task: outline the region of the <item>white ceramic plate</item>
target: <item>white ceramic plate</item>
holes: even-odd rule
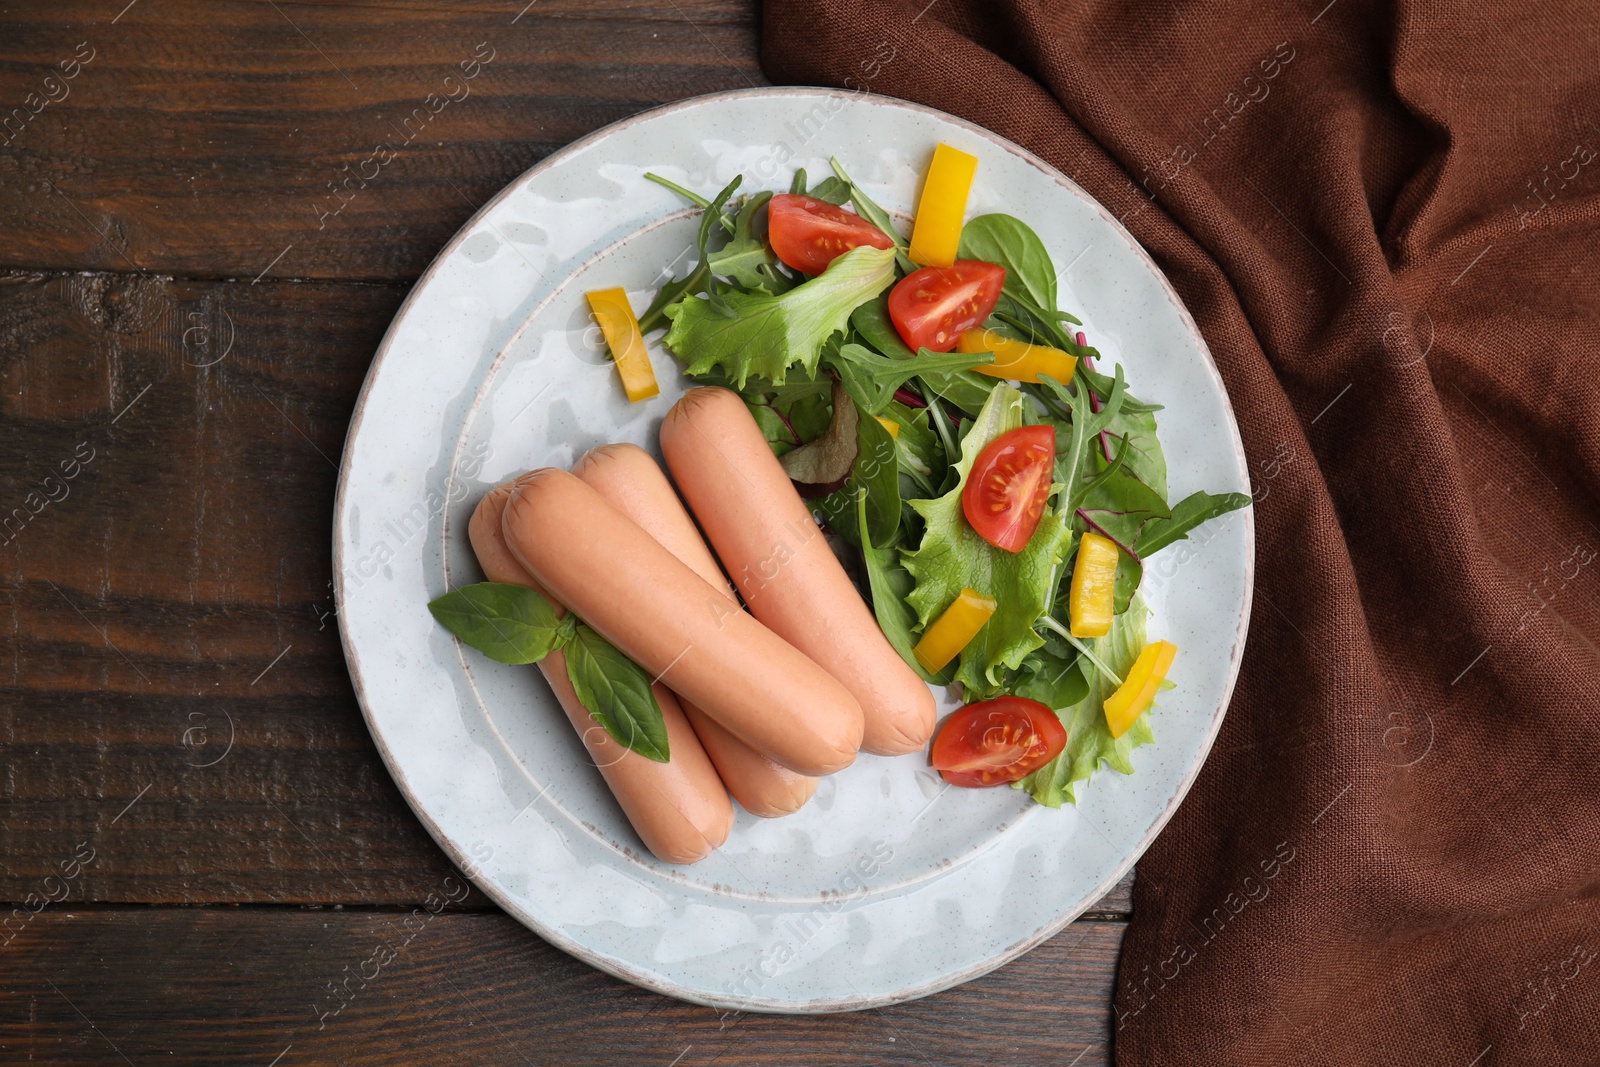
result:
[[[740,812],[726,845],[688,869],[658,863],[641,847],[535,668],[499,665],[461,647],[424,609],[448,588],[480,580],[464,531],[479,494],[528,468],[568,464],[592,445],[629,440],[656,452],[656,428],[684,386],[669,355],[651,346],[662,395],[634,406],[625,401],[584,306],[584,290],[624,285],[641,311],[656,285],[690,265],[698,212],[642,176],[652,170],[709,195],[740,172],[748,188],[785,188],[796,165],[820,178],[834,154],[883,206],[905,217],[934,144],[943,140],[980,157],[968,215],[1007,210],[1035,227],[1061,270],[1062,306],[1078,313],[1108,367],[1121,361],[1136,395],[1168,406],[1159,417],[1174,500],[1195,489],[1249,492],[1247,466],[1223,386],[1195,325],[1156,266],[1104,209],[1037,157],[977,126],[902,101],[830,90],[775,88],[712,95],[660,108],[608,127],[551,156],[506,187],[449,242],[405,302],[374,359],[346,442],[334,527],[334,565],[342,636],[357,694],[389,770],[430,833],[487,895],[550,942],[609,973],[674,996],[720,1007],[792,1013],[859,1009],[920,997],[992,970],[1056,933],[1121,878],[1189,789],[1218,729],[1240,663],[1252,592],[1253,526],[1248,508],[1165,551],[1146,573],[1152,633],[1177,642],[1176,686],[1151,714],[1156,743],[1135,751],[1133,776],[1103,770],[1080,790],[1080,806],[1049,811],[1014,789],[946,790],[921,756],[869,757],[820,784],[813,802],[795,816],[766,822]]]

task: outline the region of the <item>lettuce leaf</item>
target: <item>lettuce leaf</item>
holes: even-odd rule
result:
[[[808,378],[815,377],[824,342],[847,327],[854,308],[882,293],[895,279],[895,251],[862,246],[837,257],[822,274],[777,296],[733,291],[722,294],[720,311],[711,301],[690,297],[664,311],[673,322],[663,342],[693,376],[706,374],[719,367],[739,390],[753,374],[782,385],[789,367],[799,364]]]
[[[1068,526],[1060,514],[1047,511],[1032,538],[1020,553],[1010,553],[990,545],[975,532],[962,513],[961,487],[980,451],[997,437],[1024,424],[1024,396],[1014,388],[1004,383],[996,386],[962,442],[956,487],[941,497],[907,502],[925,520],[925,532],[919,548],[904,555],[904,566],[917,583],[905,600],[917,613],[919,626],[925,629],[967,586],[997,600],[997,611],[962,652],[956,677],[971,698],[993,694],[1003,683],[1001,668],[1016,669],[1031,652],[1045,643],[1032,627],[1052,598],[1057,574],[1072,538]]]
[[[1112,738],[1106,722],[1102,703],[1117,687],[1097,669],[1085,665],[1084,670],[1091,673],[1087,695],[1073,705],[1054,709],[1068,732],[1067,746],[1056,759],[1013,785],[1027,790],[1036,801],[1050,807],[1076,801],[1073,785],[1089,778],[1103,761],[1119,773],[1132,774],[1131,750],[1153,740],[1148,711],[1139,717],[1121,738]],[[1087,641],[1095,655],[1124,678],[1146,642],[1147,610],[1141,598],[1135,598],[1127,611],[1115,617],[1108,635]]]

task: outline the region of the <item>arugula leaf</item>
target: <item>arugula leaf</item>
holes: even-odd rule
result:
[[[537,662],[571,640],[575,621],[571,616],[560,618],[555,606],[537,591],[520,585],[485,582],[461,587],[430,602],[427,608],[446,629],[466,645],[503,664],[527,664]]]
[[[865,539],[862,546],[873,610],[880,628],[891,645],[906,663],[925,681],[938,685],[949,685],[955,664],[947,665],[939,674],[930,674],[917,660],[913,651],[918,638],[914,631],[915,619],[905,600],[913,585],[912,577],[898,561],[895,549],[888,547],[876,548],[871,539]],[[857,524],[870,528],[866,514],[865,497],[857,497]]]
[[[962,228],[957,256],[961,259],[979,260],[1000,265],[1006,269],[1003,292],[1025,291],[1041,309],[1054,309],[1057,297],[1057,276],[1050,256],[1043,243],[1033,230],[1020,220],[1008,214],[996,213],[977,216],[967,221]]]
[[[657,762],[668,762],[669,756],[666,728],[647,673],[587,625],[579,624],[565,651],[567,672],[576,696],[595,722],[602,726],[612,738],[630,750]]]
[[[1103,703],[1116,687],[1098,671],[1092,671],[1086,696],[1072,705],[1054,708],[1068,732],[1067,746],[1056,759],[1013,785],[1026,790],[1041,804],[1058,808],[1064,801],[1076,803],[1073,785],[1090,777],[1103,761],[1124,775],[1134,771],[1129,757],[1133,748],[1153,740],[1148,713],[1141,715],[1121,738],[1112,738],[1105,720]],[[1145,643],[1147,612],[1142,600],[1135,600],[1129,610],[1114,618],[1110,632],[1103,638],[1089,639],[1094,654],[1124,678]]]
[[[937,496],[943,473],[948,464],[942,443],[928,425],[928,409],[913,409],[897,401],[891,401],[882,415],[898,424],[899,432],[895,437],[898,470],[902,480],[902,498]]]
[[[860,411],[858,405],[857,442],[856,459],[844,486],[818,501],[818,508],[833,530],[846,541],[863,546],[869,541],[861,536],[857,519],[858,503],[864,503],[868,516],[868,539],[879,544],[890,544],[899,530],[901,507],[898,473],[898,452],[895,440],[875,417]]]
[[[708,255],[706,259],[712,274],[730,279],[744,288],[772,292],[771,279],[758,269],[762,267],[770,267],[775,258],[765,242],[753,235],[754,220],[771,199],[771,192],[763,192],[745,199],[740,209],[732,238],[722,249]]]
[[[912,378],[925,374],[965,370],[975,365],[994,361],[993,353],[967,354],[957,352],[935,353],[923,348],[909,359],[890,358],[860,344],[846,343],[828,353],[827,362],[839,373],[842,382],[866,413],[874,415],[882,411],[893,398],[895,391]]]
[[[814,377],[824,343],[833,335],[845,329],[855,308],[885,290],[894,280],[894,252],[862,245],[834,259],[823,273],[780,295],[731,292],[721,299],[733,317],[720,315],[709,300],[688,299],[664,311],[673,321],[663,343],[685,364],[685,373],[695,377],[720,366],[741,390],[753,374],[782,385],[789,367],[799,363],[807,377]]]
[[[1023,425],[1024,396],[1014,388],[1000,381],[962,441],[957,486],[938,499],[909,501],[910,506],[925,519],[926,529],[920,547],[904,556],[905,566],[917,582],[907,599],[925,629],[967,586],[997,600],[997,611],[962,652],[956,678],[973,694],[988,694],[1002,685],[1001,668],[1017,668],[1029,653],[1044,643],[1032,625],[1047,608],[1058,566],[1062,564],[1072,534],[1059,513],[1047,513],[1021,553],[1010,553],[989,544],[974,531],[962,512],[961,487],[980,451],[1001,434]]]
[[[969,414],[976,414],[988,399],[998,379],[976,374],[966,369],[918,373],[926,392],[942,397]],[[893,325],[887,309],[887,297],[881,297],[863,304],[852,313],[851,324],[860,338],[883,355],[896,360],[914,359],[917,355],[903,343]]]
[[[1172,543],[1187,537],[1188,532],[1206,521],[1250,504],[1251,499],[1248,495],[1237,493],[1214,495],[1204,491],[1196,491],[1172,507],[1169,517],[1152,519],[1142,527],[1134,548],[1140,558],[1145,558]]]
[[[920,268],[912,261],[907,254],[909,247],[908,240],[900,232],[887,212],[868,197],[848,175],[836,158],[830,158],[830,164],[838,180],[848,188],[850,200],[858,215],[879,229],[893,241],[896,262],[908,274]]]

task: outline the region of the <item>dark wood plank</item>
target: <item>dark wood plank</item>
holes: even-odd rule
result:
[[[375,346],[405,291],[399,287],[289,283],[227,284],[98,275],[0,279],[0,521],[0,591],[6,617],[0,665],[0,738],[6,802],[0,810],[0,897],[19,901],[81,841],[93,841],[102,860],[81,878],[81,899],[159,902],[232,901],[407,903],[448,871],[442,856],[417,823],[379,761],[353,698],[331,610],[329,543],[337,460],[351,408]]]
[[[611,978],[557,951],[503,915],[241,909],[112,909],[69,912],[57,905],[35,916],[3,950],[7,977],[0,995],[0,1058],[9,1063],[100,1064],[121,1062],[293,1067],[318,1063],[381,1065],[675,1064],[679,1067],[857,1062],[914,1067],[963,1062],[1109,1064],[1110,994],[1123,926],[1082,921],[1005,968],[959,988],[898,1007],[843,1015],[799,1017],[722,1012],[659,996]],[[348,975],[348,995],[333,996]]]
[[[269,276],[362,279],[414,278],[478,205],[531,164],[579,136],[641,110],[684,97],[764,83],[756,62],[756,11],[745,0],[608,0],[487,0],[443,5],[427,0],[392,0],[355,4],[145,0],[114,19],[122,4],[105,0],[67,0],[0,11],[0,124],[0,209],[0,267],[127,270],[253,278],[270,266]]]
[[[0,899],[20,901],[86,841],[99,858],[75,883],[74,902],[408,904],[420,899],[450,868],[402,800],[377,755],[352,693],[331,610],[329,543],[337,462],[348,418],[373,351],[404,293],[404,287],[296,282],[194,282],[105,274],[0,277],[0,591],[6,615],[0,666],[0,765],[6,802],[0,811]],[[1128,890],[1119,886],[1095,913],[1125,916]]]

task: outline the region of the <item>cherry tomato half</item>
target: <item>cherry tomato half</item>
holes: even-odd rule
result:
[[[1057,715],[1041,702],[1014,696],[1004,696],[963,707],[948,718],[934,739],[930,761],[949,785],[974,788],[1014,782],[1054,759],[1064,749],[1068,736]]]
[[[893,240],[869,222],[830,203],[798,194],[776,194],[771,198],[768,208],[768,235],[773,251],[784,264],[810,275],[819,274],[838,256],[858,246],[867,245],[881,249],[893,247]]]
[[[1005,268],[994,264],[972,260],[958,260],[948,267],[925,267],[913,272],[896,284],[888,298],[888,310],[894,325],[904,343],[914,351],[920,348],[942,353],[954,348],[962,331],[978,326],[987,318],[997,302],[1005,277]]]
[[[964,515],[975,531],[990,544],[1009,552],[1020,552],[1038,527],[1054,473],[1055,445],[1054,429],[1047,424],[1016,428],[1001,435],[980,452],[970,471],[961,495]]]

